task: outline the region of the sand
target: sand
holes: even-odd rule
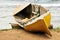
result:
[[[13,30],[8,30],[0,31],[0,40],[60,40],[60,32],[52,31],[51,30],[52,36],[51,38],[49,35],[38,33],[31,33],[26,31],[22,29],[11,29]]]

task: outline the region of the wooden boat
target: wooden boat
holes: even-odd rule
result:
[[[45,8],[39,5],[33,5],[29,3],[28,4],[24,4],[16,7],[16,8],[13,15],[15,19],[19,24],[21,27],[28,31],[35,32],[44,32],[50,35],[51,36],[50,30],[49,30],[51,18],[51,15],[49,11]]]

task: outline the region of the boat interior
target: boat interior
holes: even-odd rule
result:
[[[22,10],[15,14],[14,16],[17,22],[18,20],[18,23],[21,19],[22,20],[26,18],[31,19],[38,17],[43,14],[47,12],[48,10],[42,7],[43,6],[35,5],[30,5],[32,4],[29,5]],[[20,20],[19,21],[19,19],[20,19]]]
[[[39,16],[47,12],[48,10],[42,7],[43,6],[35,5],[30,5],[32,4],[29,5],[21,11],[20,11],[14,15],[16,18],[20,19],[29,18],[29,19],[34,16],[34,14],[39,14]],[[35,16],[36,16],[37,15],[35,15]]]

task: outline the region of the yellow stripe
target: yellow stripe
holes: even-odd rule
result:
[[[44,21],[47,27],[49,27],[51,19],[51,15],[48,11],[48,15],[44,17]]]

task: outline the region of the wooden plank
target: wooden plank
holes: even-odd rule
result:
[[[20,11],[21,11],[29,5],[31,4],[29,3],[25,4],[24,4],[17,6],[13,14],[14,15],[18,13]]]

